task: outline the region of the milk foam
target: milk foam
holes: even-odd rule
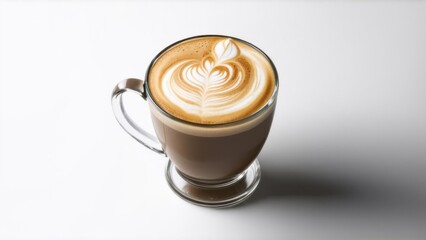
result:
[[[223,123],[235,121],[250,115],[262,107],[268,100],[272,94],[275,82],[273,71],[267,59],[256,50],[244,43],[230,38],[218,37],[209,37],[211,38],[185,42],[167,51],[152,68],[149,84],[154,100],[166,111],[177,117],[191,122],[211,124]]]

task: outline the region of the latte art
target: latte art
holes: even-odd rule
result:
[[[243,84],[247,74],[239,63],[233,60],[239,55],[239,48],[229,39],[225,39],[217,43],[212,54],[205,57],[200,62],[192,59],[180,61],[169,67],[164,76],[162,83],[162,88],[169,101],[172,102],[189,113],[203,117],[215,115],[219,112],[225,113],[232,112],[241,108],[251,102],[242,102],[248,94],[252,93],[256,89],[244,89],[251,86],[247,84]],[[249,84],[253,86],[258,84]]]
[[[186,42],[166,52],[172,60],[162,62],[161,60],[154,65],[152,74],[149,80],[150,87],[154,98],[164,110],[177,117],[185,120],[200,123],[214,124],[234,121],[248,116],[263,106],[272,93],[274,81],[272,72],[265,57],[249,46],[230,38],[216,37],[201,41],[195,39],[195,43]]]

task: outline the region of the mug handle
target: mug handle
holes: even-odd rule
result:
[[[113,111],[115,117],[121,126],[126,132],[140,143],[146,147],[152,150],[157,153],[161,154],[166,155],[157,137],[144,130],[144,129],[136,124],[128,115],[123,105],[122,94],[129,92],[135,93],[140,96],[146,101],[147,97],[145,90],[144,83],[141,79],[130,78],[122,81],[117,84],[114,89],[112,93],[111,100]]]

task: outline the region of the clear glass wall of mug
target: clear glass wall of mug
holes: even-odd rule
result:
[[[260,167],[257,158],[267,138],[272,122],[276,104],[278,88],[278,77],[275,67],[267,55],[250,43],[233,37],[217,35],[204,35],[181,40],[167,47],[154,58],[147,70],[145,81],[133,78],[122,81],[113,89],[112,104],[114,113],[121,126],[133,137],[145,146],[169,159],[166,168],[166,177],[171,188],[182,198],[197,205],[212,207],[228,207],[239,203],[248,198],[258,185],[260,178]],[[124,92],[132,92],[140,95],[148,104],[156,136],[151,135],[127,116],[121,97]]]

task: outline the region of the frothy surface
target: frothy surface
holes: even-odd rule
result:
[[[191,122],[207,124],[216,124],[236,121],[244,118],[254,113],[264,106],[271,96],[275,86],[274,72],[267,59],[259,52],[248,45],[238,40],[224,37],[201,37],[185,41],[174,46],[161,55],[150,70],[148,83],[153,99],[165,111],[178,118]]]

